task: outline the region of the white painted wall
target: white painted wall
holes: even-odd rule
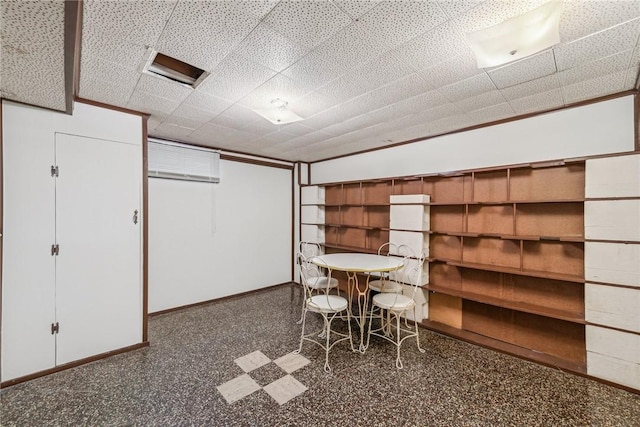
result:
[[[55,180],[50,176],[50,168],[55,162],[54,143],[57,135],[66,134],[125,144],[138,147],[138,176],[142,178],[142,117],[75,102],[73,116],[7,101],[2,101],[4,212],[3,236],[2,329],[1,339],[2,365],[0,379],[4,381],[53,367],[56,363],[56,337],[50,333],[50,324],[56,321],[55,257],[50,254],[50,246],[56,242]],[[115,318],[134,319],[126,325],[127,342],[123,346],[135,344],[142,341],[142,271],[138,272],[136,292],[126,294],[129,301],[126,307],[137,306],[136,312],[119,313],[117,308],[111,315]],[[66,303],[80,308],[87,303],[79,298]],[[60,256],[66,255],[63,248]]]
[[[285,169],[221,160],[221,184],[201,183],[153,178],[149,178],[149,313],[223,297],[291,281],[292,209],[292,171]]]
[[[532,117],[525,119],[430,139],[414,143],[311,164],[311,178],[313,184],[435,173],[514,164],[632,151],[634,147],[633,95]]]

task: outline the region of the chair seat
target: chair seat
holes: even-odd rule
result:
[[[373,280],[368,283],[369,289],[377,292],[388,293],[394,293],[394,294],[402,292],[403,288],[402,284],[392,280]]]
[[[404,295],[389,293],[381,293],[373,296],[373,304],[383,309],[394,311],[403,311],[411,309],[415,307],[415,301],[411,298]]]
[[[322,313],[334,313],[342,311],[347,309],[348,303],[346,299],[342,297],[335,295],[316,295],[306,300],[308,301],[307,306],[309,310]]]
[[[317,277],[311,277],[307,279],[309,288],[316,290],[320,290],[328,288],[336,288],[338,285],[338,279],[334,278],[330,279],[328,286],[327,285],[328,277],[322,276]]]

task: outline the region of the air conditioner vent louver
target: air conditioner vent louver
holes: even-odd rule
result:
[[[218,151],[172,143],[155,141],[150,140],[148,146],[148,176],[152,177],[203,182],[220,183],[219,164],[220,153]]]

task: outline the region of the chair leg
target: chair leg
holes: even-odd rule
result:
[[[325,327],[326,342],[325,347],[325,359],[324,370],[327,374],[331,372],[331,368],[329,364],[330,339],[330,328],[332,319],[328,320],[326,315],[324,313],[322,316],[324,321]]]
[[[414,325],[416,336],[417,347],[418,349],[421,353],[425,353],[426,351],[425,349],[421,348],[419,338],[419,332],[417,322],[417,317],[414,317]]]
[[[303,308],[302,316],[301,321],[302,319],[301,337],[300,341],[299,348],[292,353],[296,354],[299,354],[302,350],[305,332],[306,318],[306,308]]]
[[[300,324],[303,322],[304,312],[304,305],[306,301],[307,296],[306,295],[306,289],[304,285],[303,287],[303,307],[300,320],[297,321],[296,324]]]
[[[401,339],[400,334],[400,317],[398,313],[394,313],[396,320],[396,345],[397,349],[396,368],[399,369],[403,369],[403,366],[400,355]]]

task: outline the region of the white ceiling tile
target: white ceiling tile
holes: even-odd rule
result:
[[[450,132],[464,128],[468,127],[474,124],[474,120],[465,114],[461,114],[461,115],[446,117],[442,119],[429,123],[427,127],[430,135],[439,134]]]
[[[182,103],[181,107],[191,107],[206,111],[206,112],[215,116],[220,113],[231,107],[232,103],[221,98],[216,97],[203,92],[199,88],[190,94]]]
[[[559,88],[560,84],[559,80],[556,74],[547,76],[520,84],[508,87],[500,90],[507,101],[521,98],[539,93],[547,92]]]
[[[468,0],[464,1],[452,0],[439,0],[439,3],[444,12],[446,13],[449,18],[454,18],[466,12],[479,4],[485,0]]]
[[[472,52],[467,47],[463,52],[454,57],[433,66],[420,71],[419,74],[434,87],[438,87],[445,86],[458,81],[480,74],[484,73],[484,69],[478,69],[476,59]]]
[[[544,111],[562,107],[564,103],[563,97],[561,89],[555,89],[547,92],[537,93],[536,94],[512,100],[509,103],[513,109],[518,114],[525,114],[540,111]]]
[[[155,44],[173,11],[178,0],[155,1],[151,0],[123,1],[83,0],[82,29],[83,37],[90,35],[107,45],[111,43],[112,38],[128,40],[132,43],[140,46]]]
[[[93,60],[102,59],[126,68],[137,69],[143,59],[148,48],[142,44],[137,44],[125,39],[120,39],[115,36],[110,39],[99,39],[91,33],[82,39],[81,58],[81,64],[84,64],[86,60]],[[81,65],[81,75],[83,69]]]
[[[135,87],[141,75],[136,68],[131,68],[96,57],[84,57],[81,64],[80,85],[80,90],[82,90],[83,82],[89,80],[98,80],[125,87],[130,87],[132,91]]]
[[[245,127],[247,123],[252,121],[259,117],[255,112],[239,104],[234,104],[234,105],[213,119],[212,123],[231,128],[241,129]]]
[[[254,109],[272,108],[271,101],[278,98],[287,102],[300,98],[307,92],[304,88],[291,79],[281,74],[278,74],[254,90],[238,102],[249,108]]]
[[[445,86],[439,89],[442,94],[450,100],[455,102],[466,98],[475,96],[485,92],[492,91],[496,89],[494,84],[486,73],[482,73],[456,83]]]
[[[268,68],[254,62],[246,58],[238,56],[229,56],[206,78],[198,88],[198,90],[224,99],[231,102],[235,102],[257,88],[276,74],[276,72]]]
[[[164,122],[158,126],[154,129],[152,137],[161,138],[183,140],[190,134],[194,131],[194,129]]]
[[[262,145],[267,145],[272,146],[286,142],[292,139],[296,138],[296,136],[288,133],[284,131],[273,131],[275,132],[268,133],[253,141],[255,144]]]
[[[259,24],[259,18],[236,7],[235,2],[223,1],[180,1],[176,6],[170,19],[167,23],[161,36],[154,46],[158,51],[208,71],[214,68],[243,39]]]
[[[181,101],[165,98],[152,94],[137,90],[135,90],[127,103],[127,107],[135,110],[165,117],[172,113],[179,105]]]
[[[281,0],[234,0],[236,4],[237,9],[244,13],[248,13],[253,15],[260,19],[264,18],[277,4]]]
[[[583,81],[567,86],[563,87],[563,92],[565,100],[567,104],[620,92],[625,88],[626,70],[589,80]]]
[[[581,81],[588,80],[626,69],[630,61],[633,50],[628,50],[623,52],[598,60],[582,64],[576,67],[562,71],[557,75],[564,87]]]
[[[560,40],[565,43],[602,30],[626,21],[636,18],[640,16],[640,3],[637,1],[610,1],[612,0],[602,1],[564,0],[564,10],[560,24]]]
[[[379,88],[414,73],[412,69],[401,61],[395,56],[387,56],[385,55],[370,62],[348,73],[326,85],[318,89],[318,92],[339,103]]]
[[[153,76],[146,74],[141,74],[135,90],[144,92],[165,98],[169,98],[181,102],[193,92],[192,88],[185,87],[184,85],[158,77]]]
[[[388,49],[385,42],[371,36],[360,22],[355,22],[341,30],[324,43],[317,47],[317,54],[326,62],[339,64],[345,69],[349,69],[360,65],[378,56]]]
[[[506,65],[492,70],[488,70],[488,74],[498,89],[503,88],[543,77],[555,73],[556,69],[555,61],[553,51],[550,49],[543,52]]]
[[[494,105],[498,105],[506,102],[505,98],[500,91],[496,90],[490,90],[479,95],[463,99],[460,101],[455,103],[460,110],[464,112],[481,109]]]
[[[632,21],[575,41],[570,43],[557,46],[554,49],[558,70],[563,70],[577,66],[583,63],[599,59],[633,48],[637,41],[640,34],[640,18]]]
[[[625,90],[628,89],[637,89],[637,85],[640,72],[640,66],[636,66],[628,69],[626,78],[625,83]]]
[[[307,118],[315,115],[334,106],[335,102],[318,92],[314,91],[306,94],[302,97],[290,102],[290,109],[302,117]]]
[[[161,121],[152,116],[151,115],[147,121],[147,130],[150,132],[154,130],[156,128],[161,124]]]
[[[290,66],[307,53],[308,49],[281,35],[264,24],[260,24],[237,46],[236,53],[246,57],[264,66],[276,71],[280,71]]]
[[[133,85],[123,86],[102,80],[97,80],[85,78],[81,81],[79,93],[79,96],[86,99],[94,100],[98,100],[103,103],[116,106],[126,107],[128,102],[132,95],[135,87],[135,82]]]
[[[309,127],[304,125],[304,122],[295,122],[290,124],[280,125],[278,132],[281,132],[293,135],[294,136],[299,136],[307,134],[315,131],[315,129]]]
[[[392,105],[396,108],[407,113],[413,113],[435,107],[445,103],[449,103],[449,100],[437,90],[431,90],[402,100]]]
[[[210,113],[191,107],[186,107],[181,105],[169,116],[165,118],[162,122],[165,123],[190,128],[194,130],[213,119],[212,115]]]
[[[390,47],[394,47],[406,42],[424,32],[436,27],[448,19],[438,3],[430,1],[419,1],[415,2],[403,1],[383,1],[359,19],[375,39],[383,41]]]
[[[469,50],[468,45],[464,38],[457,30],[450,21],[448,21],[431,30],[424,33],[397,48],[396,52],[400,57],[404,58],[405,62],[416,70],[420,70],[434,67],[434,65],[453,58]]]
[[[494,105],[484,108],[468,112],[468,115],[475,121],[479,123],[486,123],[510,117],[515,115],[515,113],[509,104],[505,102],[505,103]]]
[[[355,20],[366,13],[378,4],[382,0],[334,0],[333,2],[342,10]]]
[[[294,40],[306,47],[312,48],[324,42],[352,21],[350,17],[331,2],[325,1],[312,1],[304,2],[293,0],[283,0],[264,18],[263,22],[289,39]]]
[[[549,0],[486,0],[474,7],[454,18],[453,21],[462,33],[465,34],[490,27],[510,18],[521,15],[538,7]]]
[[[2,33],[0,72],[0,91],[5,98],[62,111],[66,109],[64,61],[64,2],[13,2],[0,1]]]
[[[314,51],[309,54],[281,73],[300,83],[311,91],[338,77],[346,72],[347,68],[338,64],[324,61],[318,52]]]

